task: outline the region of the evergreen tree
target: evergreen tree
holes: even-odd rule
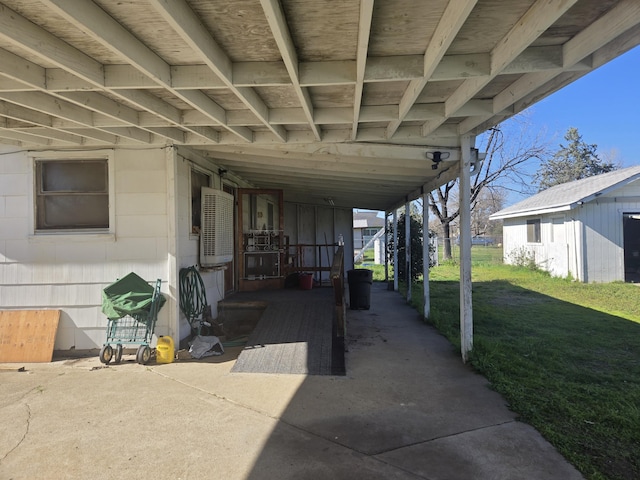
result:
[[[417,280],[423,273],[423,225],[422,216],[414,212],[410,216],[410,237],[411,259],[410,264],[412,281]],[[405,217],[404,212],[398,216],[398,274],[401,281],[406,280]],[[387,229],[389,233],[389,248],[388,246],[390,264],[393,265],[395,245],[393,239],[393,225],[390,221]],[[433,255],[433,248],[430,244],[430,251]],[[433,232],[428,232],[430,237]],[[434,266],[433,261],[429,266]]]
[[[584,142],[576,127],[570,127],[565,135],[566,145],[560,145],[560,149],[550,159],[542,161],[536,175],[536,181],[541,191],[553,186],[609,172],[617,169],[617,165],[601,160],[596,152],[597,145]]]

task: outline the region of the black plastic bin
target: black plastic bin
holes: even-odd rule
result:
[[[372,270],[364,269],[356,269],[347,271],[348,277],[350,299],[350,308],[354,310],[361,309],[369,310],[370,306],[371,289],[373,272]]]

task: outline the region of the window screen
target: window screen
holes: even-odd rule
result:
[[[109,194],[108,165],[106,159],[92,159],[90,160],[44,160],[36,162],[36,230],[81,229],[109,229]]]

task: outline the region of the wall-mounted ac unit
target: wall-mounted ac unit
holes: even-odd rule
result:
[[[201,193],[201,221],[200,244],[200,263],[203,267],[218,266],[232,261],[234,250],[233,240],[234,210],[234,198],[231,194],[218,190],[203,187]]]

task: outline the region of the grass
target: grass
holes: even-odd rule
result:
[[[493,388],[502,394],[521,420],[532,425],[590,480],[640,478],[640,286],[622,283],[600,284],[582,284],[551,277],[543,272],[495,263],[497,247],[472,247],[473,270],[474,347],[470,357],[471,365],[488,378]],[[431,322],[459,349],[459,267],[452,261],[430,270]],[[419,311],[422,307],[422,284],[417,284],[412,291],[413,303]]]

